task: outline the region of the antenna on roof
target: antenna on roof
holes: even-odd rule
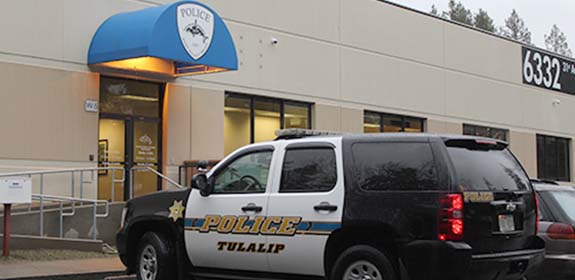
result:
[[[344,135],[340,132],[329,131],[317,130],[308,129],[294,128],[287,129],[275,130],[275,135],[277,136],[275,140],[294,139],[302,138],[306,137],[315,136],[331,136]]]

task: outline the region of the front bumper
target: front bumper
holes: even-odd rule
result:
[[[127,235],[124,229],[121,229],[117,232],[116,237],[116,244],[118,252],[120,259],[125,266],[129,268],[127,257]]]
[[[403,246],[400,253],[401,263],[409,279],[416,280],[517,280],[536,268],[540,265],[544,257],[544,241],[537,237],[531,247],[524,250],[490,254],[473,255],[471,246],[463,242],[421,241],[413,241]]]

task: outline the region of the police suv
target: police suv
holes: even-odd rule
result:
[[[544,256],[544,242],[536,236],[538,223],[537,200],[525,171],[503,142],[479,137],[415,134],[317,135],[304,131],[283,131],[276,141],[250,145],[239,149],[220,162],[206,174],[197,175],[193,180],[193,189],[177,191],[165,191],[133,199],[127,202],[117,240],[121,259],[130,272],[135,272],[139,279],[181,279],[189,277],[228,279],[330,279],[334,280],[519,279],[539,265]]]

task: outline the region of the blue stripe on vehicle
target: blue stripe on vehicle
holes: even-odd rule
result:
[[[338,229],[341,227],[340,223],[313,223],[310,229],[308,230],[313,231],[325,231],[330,232]]]

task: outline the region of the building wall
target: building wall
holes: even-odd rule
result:
[[[232,32],[239,58],[240,71],[177,79],[168,85],[165,170],[173,176],[182,160],[203,158],[216,159],[223,157],[224,91],[229,91],[313,102],[313,128],[362,133],[363,110],[410,115],[427,119],[427,131],[460,134],[463,122],[509,129],[511,146],[532,176],[536,173],[535,133],[574,138],[575,127],[570,124],[575,106],[575,97],[524,85],[521,79],[521,45],[385,3],[371,0],[292,0],[202,0],[221,14]],[[85,65],[90,40],[99,25],[112,14],[173,2],[166,0],[6,0],[3,4],[11,9],[0,9],[0,33],[3,37],[0,47],[0,81],[4,86],[0,94],[0,123],[4,133],[19,136],[3,140],[6,145],[0,145],[0,159],[10,170],[29,165],[14,162],[20,161],[46,168],[53,166],[96,166],[87,157],[97,152],[98,114],[83,112],[84,99],[98,99],[98,76]],[[270,45],[271,38],[278,38],[278,45]],[[560,99],[561,105],[552,106],[554,99]]]

